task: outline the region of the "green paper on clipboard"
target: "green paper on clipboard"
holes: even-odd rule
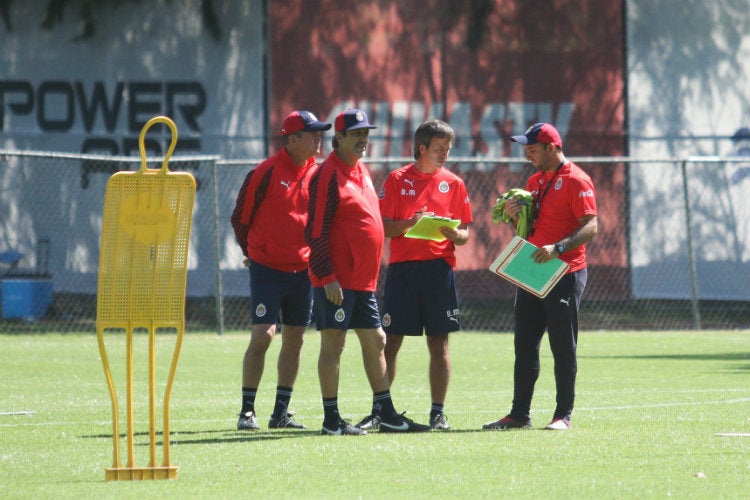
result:
[[[423,215],[415,225],[408,231],[404,235],[405,237],[437,241],[442,241],[446,239],[444,235],[440,232],[439,228],[446,226],[456,229],[462,221],[445,217],[430,215]]]
[[[489,270],[538,297],[544,298],[555,285],[565,275],[570,265],[557,258],[544,263],[536,263],[530,255],[538,248],[521,237],[516,235],[490,266]]]

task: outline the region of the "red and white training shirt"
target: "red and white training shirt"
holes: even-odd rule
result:
[[[384,231],[378,205],[378,197],[366,166],[361,161],[352,167],[343,162],[335,151],[328,156],[312,179],[310,185],[309,218],[305,234],[311,250],[310,261],[310,274],[313,287],[320,287],[337,280],[343,289],[358,291],[375,291],[377,283],[384,240]]]
[[[265,160],[248,173],[237,197],[236,205],[231,217],[231,221],[237,241],[240,245],[245,256],[261,264],[283,272],[299,272],[307,269],[310,251],[304,237],[304,229],[306,224],[309,195],[309,180],[318,168],[312,156],[301,168],[295,165],[284,147],[279,152]]]
[[[525,189],[533,194],[535,202],[539,203],[540,208],[533,226],[533,234],[527,240],[539,247],[557,242],[570,234],[580,226],[579,218],[588,215],[597,215],[595,192],[591,179],[581,168],[569,161],[554,172],[537,172],[530,176]],[[585,244],[561,254],[558,258],[570,264],[569,272],[577,271],[586,267]]]
[[[433,174],[425,174],[416,169],[413,163],[393,171],[388,175],[380,194],[380,208],[382,216],[396,221],[409,219],[418,211],[432,212],[437,216],[461,220],[461,224],[469,224],[473,219],[468,195],[463,181],[449,170],[442,167]],[[444,258],[454,269],[456,264],[455,246],[450,240],[436,241],[407,238],[402,235],[391,238],[389,262],[420,261]]]

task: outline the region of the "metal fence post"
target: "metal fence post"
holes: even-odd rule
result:
[[[700,315],[698,294],[697,271],[695,259],[694,245],[692,235],[691,213],[689,202],[689,194],[686,167],[688,160],[682,160],[680,163],[682,176],[683,188],[683,196],[687,233],[687,243],[690,272],[691,286],[691,302],[694,325],[694,329],[701,330],[701,319]]]
[[[221,269],[221,241],[219,227],[219,222],[220,214],[218,192],[218,157],[211,160],[212,184],[213,220],[214,263],[215,262],[214,270],[215,274],[215,310],[217,331],[218,335],[222,335],[224,328],[223,295],[223,291]]]

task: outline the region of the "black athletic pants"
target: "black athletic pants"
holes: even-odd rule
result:
[[[565,275],[543,300],[521,289],[517,290],[514,309],[515,326],[514,331],[515,362],[514,369],[514,393],[511,417],[524,421],[529,418],[534,387],[540,373],[539,351],[545,330],[548,332],[549,343],[554,359],[554,370],[556,385],[556,407],[553,419],[570,417],[574,405],[577,364],[576,354],[578,331],[578,311],[587,280],[587,269]]]

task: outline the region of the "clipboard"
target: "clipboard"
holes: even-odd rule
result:
[[[447,238],[440,232],[439,228],[446,226],[455,229],[461,224],[460,220],[425,214],[420,219],[411,229],[404,234],[405,237],[410,238],[422,239],[436,241],[443,241]]]
[[[565,262],[557,258],[544,263],[536,263],[530,256],[538,247],[516,235],[489,267],[492,272],[540,298],[544,298],[566,273],[570,266]]]

